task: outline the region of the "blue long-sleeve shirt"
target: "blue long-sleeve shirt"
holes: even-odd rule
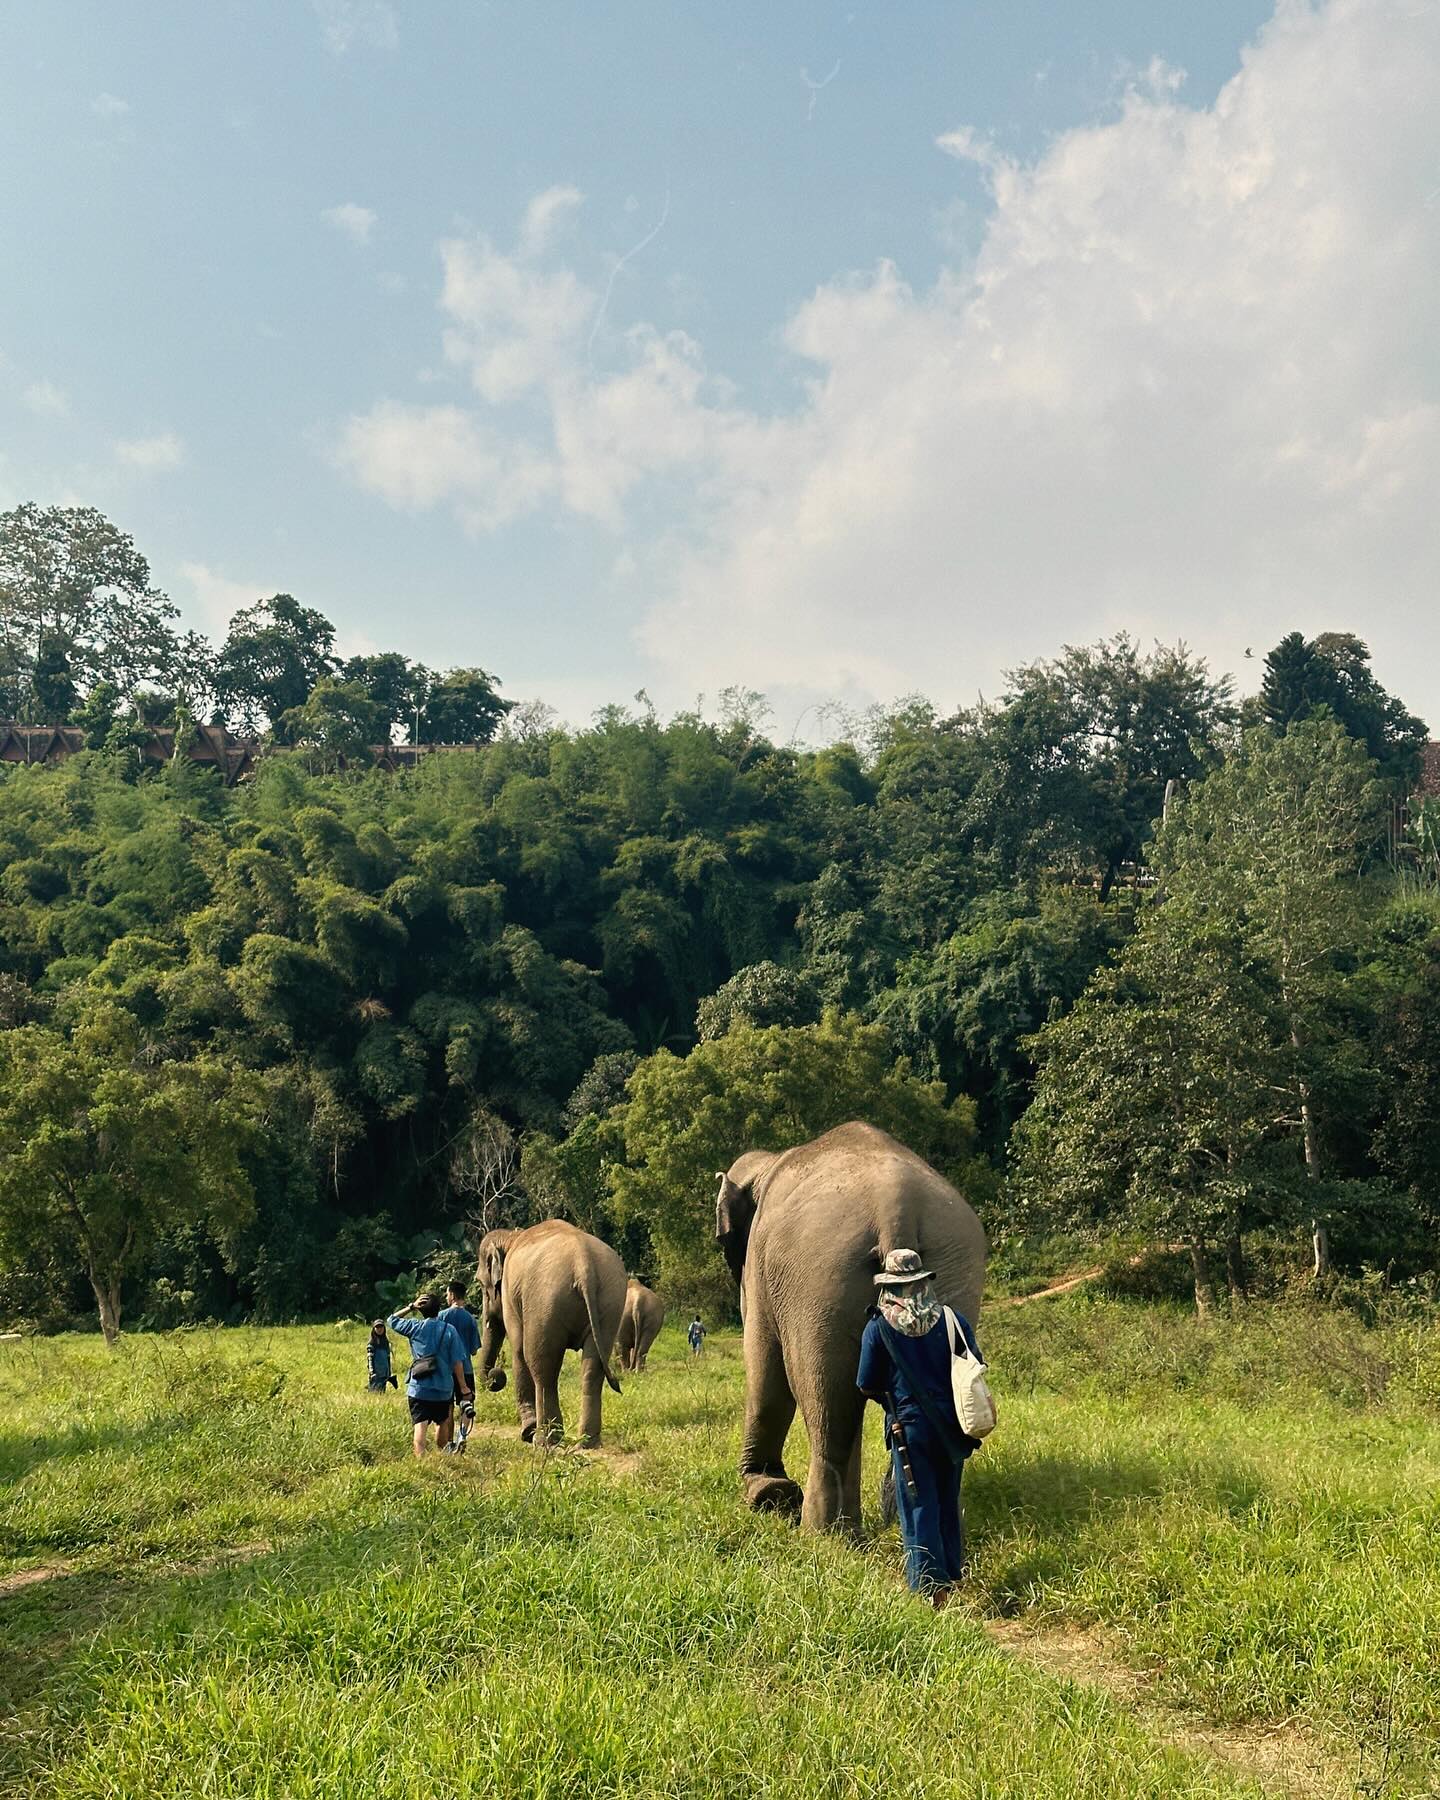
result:
[[[392,1360],[390,1347],[388,1341],[378,1341],[372,1337],[367,1343],[367,1372],[370,1382],[381,1384],[388,1383],[392,1373]]]
[[[903,1352],[915,1378],[898,1364],[886,1342],[886,1326],[877,1314],[869,1317],[862,1338],[856,1385],[865,1393],[885,1397],[887,1420],[891,1415],[891,1400],[909,1443],[916,1448],[940,1447],[940,1437],[916,1394],[918,1388],[942,1420],[954,1420],[954,1401],[951,1380],[951,1351],[944,1314],[924,1337],[903,1337]],[[980,1351],[967,1321],[960,1321],[971,1351],[978,1357]],[[975,1447],[954,1421],[955,1442]]]
[[[453,1327],[440,1318],[408,1317],[393,1314],[387,1321],[388,1328],[411,1340],[412,1368],[414,1360],[429,1355],[437,1357],[436,1368],[430,1375],[419,1377],[412,1374],[407,1377],[406,1391],[408,1397],[422,1400],[441,1401],[450,1399],[454,1391],[454,1365],[464,1363],[463,1353]]]

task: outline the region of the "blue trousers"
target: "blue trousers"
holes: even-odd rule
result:
[[[916,1493],[909,1493],[897,1449],[892,1446],[892,1463],[897,1507],[905,1553],[906,1580],[912,1590],[925,1594],[956,1584],[963,1576],[964,1536],[960,1507],[960,1492],[963,1464],[955,1464],[941,1448],[929,1445],[912,1432],[908,1441]]]

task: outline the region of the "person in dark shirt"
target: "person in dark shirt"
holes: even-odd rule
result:
[[[929,1272],[913,1249],[896,1249],[886,1256],[883,1271],[875,1277],[879,1304],[872,1310],[862,1336],[857,1382],[860,1391],[883,1406],[905,1554],[906,1579],[911,1589],[943,1607],[964,1572],[964,1540],[960,1506],[962,1464],[977,1444],[962,1431],[955,1416],[951,1377],[952,1356],[946,1321]],[[978,1356],[978,1349],[963,1319],[967,1341]]]
[[[369,1392],[383,1393],[388,1386],[398,1386],[398,1381],[392,1371],[392,1357],[384,1319],[378,1319],[373,1322],[371,1335],[367,1342],[367,1376]]]
[[[473,1418],[473,1395],[475,1391],[473,1360],[480,1348],[481,1337],[476,1319],[465,1303],[467,1284],[457,1277],[446,1286],[447,1305],[439,1314],[440,1319],[452,1326],[461,1346],[465,1386],[468,1394],[463,1399],[458,1382],[455,1391],[456,1404],[463,1410],[467,1405]]]

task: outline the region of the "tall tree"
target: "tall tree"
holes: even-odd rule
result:
[[[1431,939],[1426,966],[1418,980],[1394,1001],[1378,1044],[1390,1077],[1388,1103],[1376,1144],[1378,1160],[1387,1174],[1412,1197],[1420,1221],[1433,1242],[1440,1225],[1440,932]]]
[[[1205,662],[1179,643],[1143,653],[1127,633],[1089,647],[1068,647],[1058,659],[1036,662],[1011,672],[1003,704],[975,720],[989,766],[974,798],[987,809],[986,835],[995,846],[1002,874],[1023,876],[1038,844],[1047,857],[1089,863],[1099,874],[1103,899],[1122,864],[1138,861],[1162,806],[1167,782],[1193,780],[1217,759],[1235,716],[1228,677],[1212,677]]]
[[[1247,956],[1267,970],[1276,990],[1294,1057],[1293,1076],[1305,1169],[1317,1198],[1312,1228],[1315,1273],[1329,1270],[1329,1249],[1321,1196],[1326,1175],[1325,1134],[1319,1114],[1336,1076],[1336,1004],[1343,961],[1362,931],[1366,908],[1361,879],[1366,846],[1375,840],[1383,810],[1383,791],[1365,747],[1332,720],[1316,719],[1296,723],[1279,739],[1262,730],[1247,733],[1238,752],[1175,808],[1152,853],[1152,862],[1168,894],[1196,920],[1222,920],[1243,942]]]
[[[455,668],[433,678],[424,699],[419,723],[422,742],[490,742],[514,703],[499,696],[497,678],[480,668]]]
[[[69,1257],[90,1282],[106,1342],[113,1345],[121,1328],[124,1286],[161,1233],[196,1224],[223,1234],[243,1223],[254,1203],[243,1154],[254,1133],[242,1076],[211,1057],[180,1063],[146,1057],[123,1019],[98,1021],[72,1039],[41,1025],[24,1025],[0,1035],[0,1245],[15,1262]]]
[[[371,750],[387,741],[388,723],[385,709],[360,682],[326,677],[318,681],[303,705],[282,713],[276,731],[288,744],[311,753],[313,767],[330,772],[342,766],[361,766],[371,761]]]
[[[414,663],[398,652],[383,652],[348,658],[340,673],[345,683],[359,685],[384,715],[384,728],[377,742],[391,740],[397,727],[403,727],[410,740],[414,739],[416,713],[425,706],[433,677],[423,665]]]
[[[1315,1274],[1329,1270],[1327,1196],[1333,1189],[1326,1146],[1345,1101],[1350,1060],[1341,1022],[1345,964],[1367,913],[1361,866],[1383,793],[1365,750],[1331,720],[1301,722],[1282,738],[1252,730],[1233,756],[1173,809],[1150,852],[1163,897],[1147,911],[1138,936],[1068,1017],[1046,1027],[1035,1043],[1042,1065],[1034,1104],[1021,1125],[1022,1164],[1030,1186],[1139,1213],[1158,1227],[1183,1230],[1195,1260],[1197,1302],[1206,1297],[1205,1242],[1218,1220],[1238,1242],[1239,1202],[1255,1180],[1261,1150],[1286,1146],[1271,1184],[1282,1190],[1302,1170],[1309,1201]]]
[[[1249,965],[1233,929],[1198,918],[1172,899],[1151,910],[1115,965],[1102,971],[1073,1012],[1046,1025],[1032,1044],[1040,1065],[1035,1098],[1016,1131],[1017,1189],[1040,1225],[1070,1229],[1083,1220],[1141,1230],[1154,1243],[1180,1238],[1189,1249],[1197,1310],[1214,1304],[1211,1247],[1223,1240],[1234,1286],[1242,1285],[1238,1252],[1241,1230],[1258,1222],[1249,1202],[1264,1173],[1257,1165],[1264,1145],[1285,1127],[1288,1108],[1285,1035],[1272,993]]]
[[[164,683],[178,655],[179,642],[171,625],[177,610],[151,583],[149,566],[131,539],[93,508],[43,508],[28,502],[0,515],[0,713],[43,722],[58,722],[96,682],[109,682],[127,699],[145,683]]]
[[[1426,725],[1378,682],[1371,668],[1368,647],[1353,633],[1323,633],[1309,641],[1298,631],[1286,635],[1267,655],[1258,704],[1265,719],[1279,731],[1324,712],[1335,718],[1349,734],[1363,744],[1387,780],[1402,790],[1413,780],[1428,733]]]
[[[317,610],[303,607],[289,594],[280,593],[235,613],[216,661],[215,686],[219,703],[235,727],[253,733],[268,725],[277,728],[286,713],[303,706],[317,683],[336,669],[333,625]]]

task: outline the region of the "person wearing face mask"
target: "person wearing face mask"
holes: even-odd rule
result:
[[[979,1443],[961,1430],[956,1414],[951,1382],[952,1351],[946,1320],[929,1271],[916,1251],[904,1247],[889,1252],[875,1281],[878,1292],[862,1336],[856,1386],[884,1408],[887,1444],[891,1453],[908,1586],[937,1607],[943,1607],[964,1572],[964,1538],[960,1507],[960,1486],[964,1461]],[[968,1324],[956,1316],[973,1356],[980,1356]]]

